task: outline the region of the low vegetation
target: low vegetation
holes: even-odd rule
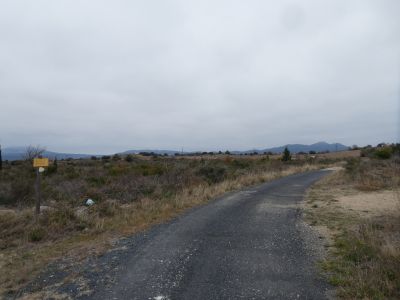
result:
[[[0,175],[0,268],[0,287],[2,292],[13,293],[33,277],[46,264],[52,260],[67,255],[83,255],[85,249],[91,253],[99,253],[109,246],[110,242],[123,235],[131,234],[152,224],[167,220],[186,209],[205,202],[228,191],[274,179],[283,176],[325,166],[334,160],[299,160],[287,162],[261,155],[249,157],[223,155],[215,156],[211,159],[200,157],[166,157],[129,155],[127,156],[111,156],[81,160],[64,160],[53,162],[44,174],[42,183],[43,197],[40,217],[35,221],[33,206],[35,201],[34,188],[35,173],[29,161],[18,161],[3,164],[3,169]],[[86,206],[85,201],[90,198],[96,203],[91,206]]]
[[[391,149],[387,148],[380,149],[368,149],[368,155],[364,153],[362,158],[354,158],[349,160],[342,170],[338,171],[327,177],[314,186],[308,193],[306,207],[306,218],[309,223],[314,226],[326,237],[328,254],[325,260],[321,262],[321,268],[331,284],[337,287],[337,296],[346,299],[400,299],[400,195],[399,191],[400,177],[399,159]],[[389,156],[381,154],[391,152]]]

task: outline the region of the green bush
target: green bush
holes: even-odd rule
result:
[[[380,159],[387,159],[391,158],[392,154],[392,148],[388,147],[383,147],[385,148],[380,148],[375,151],[374,156]]]
[[[29,178],[16,178],[11,184],[11,198],[12,198],[14,202],[23,201],[24,201],[33,196],[34,192],[34,188],[33,181],[28,179]]]
[[[76,220],[76,216],[71,208],[65,207],[61,207],[58,209],[56,209],[48,212],[47,215],[49,224],[51,224],[61,226],[66,226],[72,222]]]
[[[352,159],[347,160],[347,164],[346,164],[345,168],[347,172],[348,173],[352,175],[358,170],[359,170],[360,164],[360,159],[354,158],[350,158]]]
[[[127,166],[119,165],[114,165],[116,166],[112,166],[108,171],[111,176],[116,176],[123,175],[129,173],[129,168]]]
[[[163,174],[165,170],[164,170],[163,166],[156,164],[144,164],[144,163],[134,167],[135,172],[140,174],[144,176],[148,176],[161,175]]]
[[[251,167],[250,166],[250,165],[249,161],[245,160],[238,159],[234,159],[232,162],[232,166],[233,166],[237,168],[243,169]]]
[[[58,167],[58,163],[56,158],[53,163],[54,164],[49,165],[48,169],[47,167],[46,170],[45,175],[50,175],[56,173],[57,173]]]
[[[210,184],[216,183],[221,181],[224,180],[226,173],[226,169],[222,167],[216,166],[206,166],[199,169],[198,174],[199,175],[201,176]]]
[[[106,177],[102,176],[92,176],[94,177],[90,177],[86,178],[86,181],[93,186],[102,186],[106,184]]]
[[[31,229],[28,234],[28,238],[30,242],[38,242],[44,239],[46,235],[46,231],[41,227],[38,226]]]
[[[10,205],[15,203],[15,201],[11,198],[6,195],[4,195],[0,194],[0,205]]]

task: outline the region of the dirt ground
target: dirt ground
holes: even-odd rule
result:
[[[400,207],[400,195],[398,191],[388,190],[390,191],[366,192],[361,192],[355,195],[341,196],[336,198],[338,204],[341,208],[355,212],[361,215],[366,217],[371,216],[384,216],[392,214],[397,211]]]
[[[380,163],[378,168],[375,163],[370,165],[368,170],[356,174],[353,178],[346,173],[347,170],[336,170],[316,184],[310,189],[303,203],[304,214],[306,222],[314,228],[323,242],[325,249],[325,258],[320,261],[321,272],[327,279],[329,283],[336,287],[335,292],[335,297],[346,299],[400,299],[400,267],[399,263],[400,235],[400,191],[398,185],[387,184],[379,190],[371,191],[360,189],[357,181],[360,176],[375,175],[374,180],[386,179],[381,174],[393,174],[390,168],[397,166]]]

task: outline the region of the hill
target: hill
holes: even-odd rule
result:
[[[339,143],[334,143],[330,144],[325,142],[319,142],[311,145],[299,144],[290,144],[272,148],[248,150],[244,151],[231,151],[232,154],[259,153],[269,152],[276,153],[282,153],[285,147],[287,146],[289,150],[293,153],[305,152],[307,153],[311,151],[320,152],[332,152],[348,150],[349,147]],[[10,147],[2,149],[3,160],[18,160],[23,159],[26,147]],[[93,156],[88,154],[66,153],[49,151],[45,151],[43,156],[52,159],[56,157],[59,159],[65,159],[70,158],[74,159],[87,158]],[[117,154],[121,155],[132,154],[138,154],[143,152],[159,154],[160,155],[166,154],[172,156],[176,153],[181,153],[181,151],[171,150],[154,150],[149,149],[145,150],[128,150]],[[194,151],[195,152],[183,152],[183,154],[187,154],[202,153]],[[99,154],[95,154],[95,156],[102,156]]]
[[[290,144],[283,146],[277,147],[261,150],[261,152],[262,152],[282,153],[286,146],[292,153],[306,152],[307,153],[311,151],[320,152],[334,152],[347,150],[350,148],[349,147],[339,143],[334,143],[330,144],[325,142],[320,142],[309,145],[299,144]]]
[[[10,147],[2,149],[2,159],[5,160],[20,160],[24,158],[25,150],[26,152],[26,147]],[[73,158],[71,159],[87,158],[91,157],[91,155],[85,154],[63,153],[50,151],[46,151],[43,153],[43,157],[46,157],[52,159],[56,158],[58,159],[62,159]]]

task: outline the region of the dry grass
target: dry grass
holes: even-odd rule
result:
[[[366,160],[357,162],[351,161],[345,170],[334,173],[316,184],[308,193],[306,207],[306,218],[310,224],[315,226],[327,239],[328,255],[325,261],[321,262],[321,266],[331,284],[337,287],[338,296],[345,299],[400,299],[400,219],[398,185],[399,176],[398,167],[393,161]]]
[[[289,164],[278,162],[271,163],[261,159],[250,162],[244,159],[239,161],[227,157],[220,161],[209,162],[200,160],[194,164],[191,160],[155,161],[148,160],[147,165],[140,161],[133,165],[118,161],[102,167],[103,162],[84,162],[77,166],[74,162],[59,166],[62,171],[52,177],[46,178],[47,182],[58,183],[57,189],[70,187],[71,192],[65,199],[61,198],[53,205],[54,200],[49,199],[45,202],[53,206],[40,216],[39,222],[35,224],[32,207],[21,207],[19,200],[17,207],[9,207],[0,214],[0,292],[12,293],[36,276],[45,265],[57,258],[71,256],[77,261],[86,253],[96,254],[104,251],[117,239],[125,235],[129,235],[153,225],[170,219],[189,208],[199,205],[226,192],[296,173],[320,168],[320,165],[311,165],[303,163]],[[100,200],[93,207],[87,208],[83,207],[75,200],[69,198],[71,194],[81,198],[86,197],[87,187],[91,188],[93,194],[98,194]],[[132,190],[135,194],[134,201],[127,201],[127,196]],[[156,186],[152,193],[144,192],[150,187]],[[49,197],[54,197],[54,193],[48,193]],[[99,176],[93,178],[93,172]],[[221,170],[225,170],[221,178]]]

